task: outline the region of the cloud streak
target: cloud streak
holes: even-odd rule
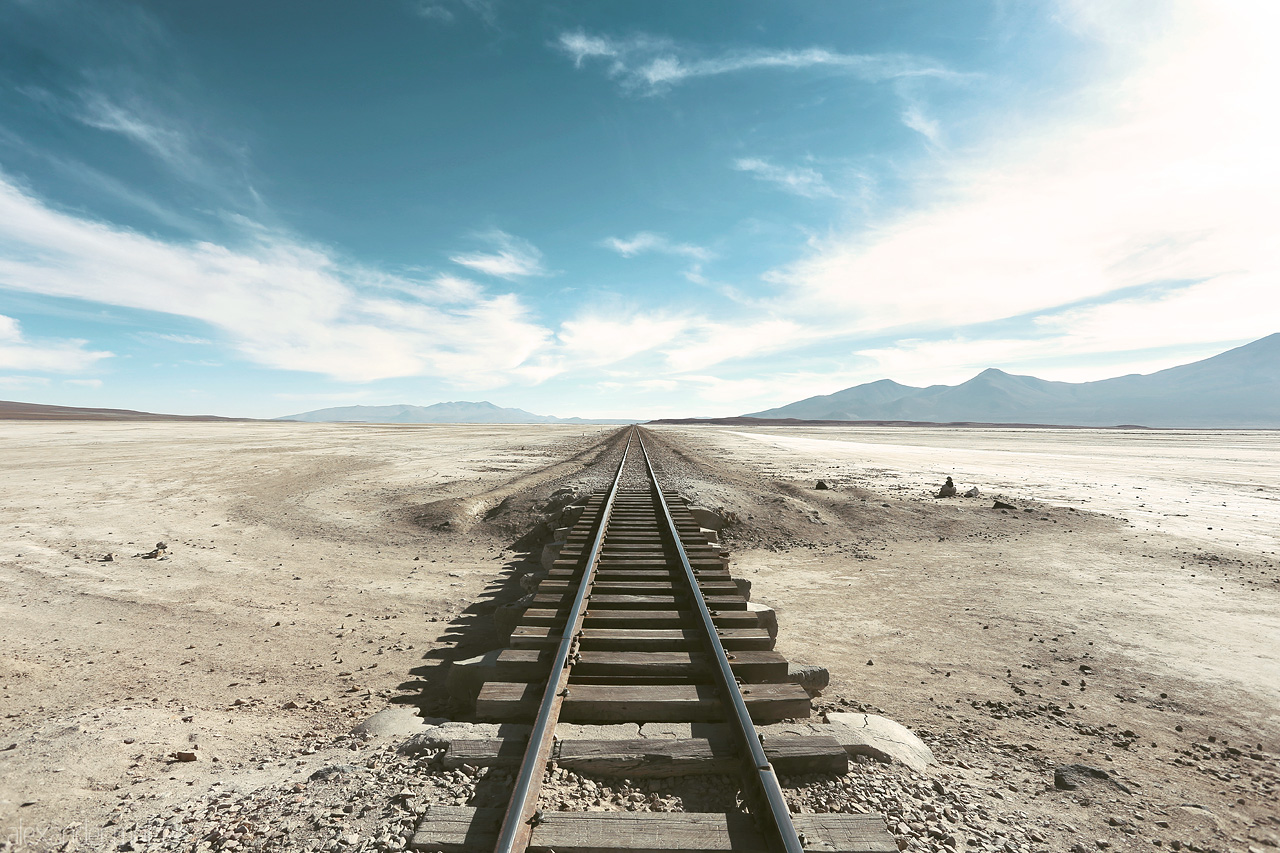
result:
[[[450,256],[452,262],[484,274],[508,280],[549,274],[542,264],[542,254],[532,243],[499,230],[495,230],[481,236],[493,247],[490,251],[461,254]]]
[[[761,181],[772,184],[786,192],[806,198],[837,197],[836,193],[827,183],[823,175],[816,170],[808,167],[783,167],[761,158],[740,158],[734,161],[733,166],[736,170],[749,173]]]
[[[602,62],[607,74],[627,90],[650,94],[661,92],[694,79],[761,70],[798,70],[823,68],[840,71],[868,81],[878,81],[906,78],[955,78],[962,75],[930,60],[905,54],[847,54],[820,48],[731,50],[708,56],[692,46],[681,45],[669,39],[645,35],[622,39],[573,30],[561,33],[554,46],[571,59],[578,69],[591,62]]]
[[[663,235],[652,232],[642,231],[629,238],[609,237],[601,244],[627,258],[650,252],[689,259],[692,263],[681,273],[688,280],[701,286],[709,283],[703,272],[703,264],[715,258],[715,254],[709,249],[691,244],[674,242]]]
[[[706,248],[690,244],[673,242],[663,235],[652,232],[641,231],[629,238],[610,237],[603,241],[603,245],[623,256],[629,258],[643,253],[654,252],[667,255],[684,257],[699,261],[707,261],[713,258],[714,254]]]
[[[190,172],[197,169],[200,159],[194,154],[188,135],[176,128],[164,126],[154,118],[146,118],[135,108],[127,108],[99,92],[83,92],[83,108],[73,114],[76,119],[90,127],[122,135],[148,150],[181,172]]]

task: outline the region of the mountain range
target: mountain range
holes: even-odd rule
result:
[[[963,384],[912,387],[884,379],[743,416],[764,419],[792,418],[805,420],[1011,423],[1092,426],[1136,425],[1181,428],[1280,428],[1280,337],[1280,332],[1209,358],[1146,375],[1134,374],[1091,382],[1076,383],[1049,381],[988,368]]]
[[[95,420],[118,421],[241,421],[250,419],[232,418],[210,415],[173,415],[122,409],[75,407],[29,403],[14,401],[0,401],[0,420],[27,420],[44,421],[57,420],[76,421]]]
[[[333,407],[281,417],[274,420],[312,422],[347,422],[403,424],[453,423],[480,424],[597,424],[630,423],[634,421],[600,419],[564,418],[530,413],[521,409],[500,407],[487,401],[476,402],[454,401],[424,406],[409,405],[361,406]]]

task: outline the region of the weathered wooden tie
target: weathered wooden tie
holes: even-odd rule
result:
[[[742,813],[547,812],[532,834],[529,850],[538,853],[612,853],[616,851],[641,851],[651,853],[771,853],[772,847],[750,816]],[[410,845],[416,849],[460,853],[493,849],[504,810],[449,806],[432,806]],[[884,829],[883,819],[876,815],[817,814],[793,816],[794,827],[805,835],[805,851],[838,851],[842,853],[897,853],[897,845]]]

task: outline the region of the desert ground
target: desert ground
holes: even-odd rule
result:
[[[779,615],[778,649],[794,661],[827,666],[832,679],[816,708],[881,712],[913,729],[939,762],[926,772],[857,763],[846,780],[791,780],[795,804],[830,806],[819,794],[836,789],[849,807],[883,812],[905,850],[1264,850],[1280,846],[1280,492],[1280,434],[1269,432],[700,427],[651,427],[662,469],[684,496],[737,519],[721,533],[735,569]],[[541,510],[556,489],[602,485],[618,446],[615,426],[374,426],[271,423],[145,423],[0,421],[0,849],[397,849],[414,813],[403,808],[415,766],[388,737],[351,736],[351,728],[388,707],[465,720],[443,687],[449,663],[499,645],[490,617],[495,606],[520,594],[515,576],[540,550]],[[1095,768],[1073,791],[1055,787],[1055,769],[1070,764]],[[945,476],[980,497],[933,497]],[[308,820],[282,842],[280,824]]]

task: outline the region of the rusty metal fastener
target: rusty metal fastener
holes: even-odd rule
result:
[[[807,840],[805,835],[803,831],[797,833],[798,839],[802,847],[807,847]]]
[[[569,688],[567,687],[561,690],[559,694],[562,697],[568,697],[570,693]]]
[[[529,820],[529,824],[532,826],[538,826],[544,821],[544,812],[541,810],[537,810]]]

